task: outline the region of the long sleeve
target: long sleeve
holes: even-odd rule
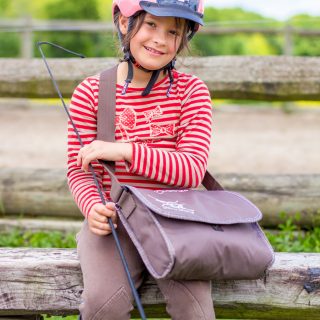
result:
[[[87,217],[93,205],[97,203],[101,203],[101,199],[97,190],[92,174],[89,172],[85,172],[76,164],[76,160],[79,150],[81,147],[74,130],[69,119],[68,124],[68,172],[67,174],[69,187],[75,201],[85,217]],[[96,116],[97,106],[98,80],[94,78],[88,78],[81,83],[75,90],[71,99],[70,108],[69,110],[71,118],[79,133],[84,145],[88,144],[96,138]],[[95,160],[92,165],[101,187],[102,189],[102,180],[103,168]]]
[[[205,84],[197,78],[193,78],[186,87],[182,97],[182,103],[180,121],[177,131],[177,137],[175,151],[169,151],[150,147],[144,144],[133,143],[133,153],[132,162],[128,172],[137,174],[164,184],[179,187],[196,187],[200,185],[206,170],[209,152],[211,134],[212,130],[212,110],[210,94]]]

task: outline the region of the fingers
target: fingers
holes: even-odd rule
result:
[[[96,140],[95,140],[80,149],[77,158],[77,165],[82,167],[83,170],[87,172],[88,170],[89,165],[92,160],[103,159],[104,159],[104,150],[109,148],[105,148],[108,144],[107,142]]]
[[[106,205],[100,204],[96,204],[94,207],[94,211],[98,213],[98,214],[102,216],[107,217],[113,218],[116,214],[115,204],[112,202],[107,202]]]
[[[89,223],[89,227],[92,232],[99,235],[107,235],[111,233],[112,233],[112,229],[110,225],[107,221],[101,222],[95,220],[91,220]],[[117,228],[117,224],[113,224],[115,229]]]
[[[110,234],[110,232],[104,231],[100,229],[92,228],[90,226],[90,231],[97,235],[101,236],[105,236]]]
[[[113,232],[111,227],[107,221],[103,222],[98,222],[100,221],[93,220],[91,223],[91,227],[97,229],[102,230],[100,231],[105,231],[109,233]],[[116,228],[116,226],[114,223],[114,227]]]
[[[115,204],[113,203],[107,203],[106,205],[100,204],[98,204],[94,205],[89,214],[88,219],[89,227],[92,232],[98,235],[107,235],[111,233],[112,229],[109,223],[109,218],[111,218],[113,225],[114,223],[114,228],[118,228],[116,222],[117,220],[115,208]]]
[[[81,166],[82,169],[87,172],[91,161],[94,160],[98,159],[98,153],[90,146],[92,145],[87,145],[80,149],[77,158],[77,166]]]
[[[132,147],[130,144],[122,143],[114,143],[96,140],[95,140],[80,149],[77,156],[77,166],[81,166],[83,170],[87,172],[89,165],[92,160],[96,160],[119,161],[124,160],[131,161],[132,155]]]

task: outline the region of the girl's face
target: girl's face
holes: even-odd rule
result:
[[[161,68],[168,64],[176,55],[178,49],[181,43],[185,20],[178,26],[174,17],[157,17],[147,13],[140,28],[130,40],[130,49],[133,56],[138,63],[145,68],[151,70],[156,70]],[[124,23],[124,29],[120,31],[126,34],[126,26]],[[120,20],[120,27],[121,25],[121,18]]]

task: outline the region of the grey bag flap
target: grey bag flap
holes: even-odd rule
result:
[[[233,192],[220,190],[210,191],[206,191],[187,189],[165,189],[153,190],[136,188],[128,185],[126,187],[152,211],[164,217],[213,224],[225,224],[248,223],[256,222],[262,219],[262,214],[257,207],[240,194]]]

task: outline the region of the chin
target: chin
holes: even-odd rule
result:
[[[141,63],[138,61],[137,61],[143,68],[154,71],[162,68],[168,64],[170,62],[167,62],[163,64],[145,63],[147,62]]]

